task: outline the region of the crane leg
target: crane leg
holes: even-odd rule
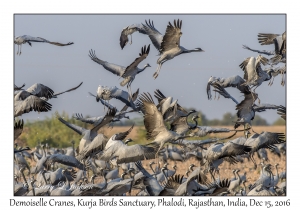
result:
[[[153,75],[154,79],[156,79],[158,77],[160,70],[162,64],[158,64],[160,65],[158,66],[156,71]]]
[[[164,60],[160,63],[159,64],[156,71],[153,76],[155,80],[158,76],[161,68],[161,67],[164,62],[166,62],[166,60]]]
[[[214,101],[216,98],[216,91],[213,92],[215,92],[214,97]],[[216,90],[215,88],[214,90]]]
[[[212,169],[209,169],[210,174],[215,184],[219,186],[219,184],[217,183],[215,178],[212,172]]]
[[[18,44],[18,49],[16,54],[18,55],[19,51],[19,46]]]
[[[272,86],[274,79],[274,78],[273,76],[268,84],[270,86]]]
[[[20,45],[19,57],[21,55],[21,51],[22,45]]]
[[[282,78],[281,85],[284,86],[285,84],[284,78],[284,74],[282,72]]]
[[[130,34],[131,39],[130,46],[132,43],[132,34]]]

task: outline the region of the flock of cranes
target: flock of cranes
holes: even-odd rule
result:
[[[150,53],[150,44],[142,47],[139,56],[131,64],[126,67],[107,62],[97,57],[95,51],[91,49],[88,55],[90,59],[112,73],[123,79],[120,84],[121,88],[127,84],[127,91],[115,86],[98,86],[96,94],[90,93],[97,101],[102,103],[107,109],[106,115],[86,118],[80,113],[73,114],[74,119],[93,125],[89,130],[66,121],[56,112],[57,119],[66,126],[81,136],[79,146],[75,149],[75,141],[70,148],[52,148],[48,145],[39,143],[34,149],[27,148],[18,148],[17,143],[14,149],[14,195],[23,195],[40,196],[49,195],[60,196],[73,195],[77,196],[90,195],[108,195],[112,196],[129,195],[179,196],[190,195],[236,195],[240,196],[251,195],[286,195],[285,172],[278,174],[277,163],[275,167],[277,174],[273,175],[272,166],[268,161],[266,149],[278,155],[285,155],[285,134],[265,131],[259,134],[254,131],[251,124],[256,112],[261,112],[270,109],[276,109],[282,118],[286,120],[286,109],[283,105],[261,104],[256,90],[264,81],[272,81],[276,75],[286,73],[286,67],[275,67],[286,62],[286,32],[281,35],[275,34],[258,34],[258,40],[261,45],[274,44],[276,49],[272,52],[253,50],[246,46],[243,48],[260,53],[257,57],[250,57],[244,60],[240,65],[242,76],[237,75],[226,78],[213,77],[209,78],[206,91],[208,99],[212,99],[211,89],[225,98],[231,99],[235,104],[238,118],[232,129],[203,126],[198,125],[198,117],[195,110],[186,110],[171,96],[165,96],[161,90],[155,90],[154,95],[145,92],[139,94],[139,89],[132,94],[131,85],[137,75],[151,65],[147,64],[142,68],[137,67]],[[193,52],[204,52],[200,47],[189,51],[180,45],[182,21],[178,19],[167,25],[165,34],[161,34],[155,27],[151,20],[125,27],[121,32],[120,41],[121,50],[127,45],[130,36],[135,32],[148,35],[154,47],[159,51],[158,66],[153,78],[157,78],[163,63],[181,54]],[[20,136],[23,130],[24,120],[15,118],[34,111],[43,112],[51,111],[52,107],[48,100],[54,98],[61,94],[75,90],[80,87],[82,83],[75,87],[62,92],[56,93],[50,88],[42,84],[36,83],[24,91],[25,84],[20,87],[14,86],[14,141]],[[126,131],[115,133],[109,137],[98,131],[99,129],[125,118],[129,119],[129,114],[134,112],[142,114],[148,143],[143,145],[139,144],[127,145],[135,140],[128,137],[135,125],[133,125]],[[252,161],[255,170],[258,166],[253,156],[257,153],[263,161],[259,164],[261,169],[260,178],[246,186],[247,180],[246,173],[240,177],[241,169],[233,170],[233,179],[224,178],[220,172],[220,165],[227,162],[233,165],[247,160]],[[66,44],[51,42],[43,38],[24,35],[16,38],[14,42],[18,45],[17,55],[21,55],[21,45],[27,43],[31,46],[31,42],[42,42],[62,46],[74,45],[72,41]],[[173,161],[186,162],[191,156],[200,162],[187,166],[187,171],[184,175],[177,173],[178,168],[175,164],[172,171],[168,166]],[[230,95],[226,89],[231,87],[237,89],[245,96],[240,102]],[[200,137],[217,133],[232,133],[222,138],[212,138],[200,141]],[[108,102],[113,99],[117,99],[124,103],[124,107],[120,110]],[[243,132],[243,136],[230,140],[238,132]],[[103,177],[103,182],[95,183],[96,177]],[[273,55],[269,60],[260,54]],[[145,160],[149,160],[149,165],[145,164]],[[186,140],[191,137],[197,140]],[[266,64],[270,67],[263,69]],[[152,171],[146,170],[148,166]],[[27,171],[27,178],[24,172]]]

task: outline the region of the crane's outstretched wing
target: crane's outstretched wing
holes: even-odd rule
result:
[[[118,145],[111,145],[108,149],[104,151],[102,156],[101,157],[102,160],[107,161],[111,159],[112,158],[116,158],[117,160],[117,164],[127,163],[145,160],[152,159],[154,159],[156,151],[155,148],[141,145],[138,144],[130,146],[125,145],[122,141],[117,141],[114,143]]]
[[[153,44],[157,50],[160,50],[161,44],[163,39],[163,35],[154,27],[153,20],[151,23],[150,19],[148,23],[146,19],[145,21],[146,25],[142,24],[144,29],[146,33],[149,37]]]
[[[127,131],[116,134],[115,139],[123,141],[121,140],[125,140],[125,139],[129,134],[132,130],[134,126],[134,123]]]
[[[244,72],[244,78],[247,82],[248,79],[248,75],[247,66],[248,65],[251,58],[252,57],[249,57],[245,59],[239,66]]]
[[[14,91],[19,90],[20,90],[25,86],[25,82],[23,85],[19,87],[15,85],[14,86]]]
[[[63,44],[58,42],[52,42],[40,37],[37,37],[38,40],[42,40],[44,42],[58,46],[66,46],[74,44],[73,42],[68,42],[67,44]],[[34,41],[35,40],[30,40],[30,42]],[[41,41],[36,41],[39,42]]]
[[[95,51],[91,50],[89,52],[89,57],[95,62],[101,65],[107,70],[114,74],[119,75],[117,76],[121,76],[126,68],[123,66],[118,65],[106,62],[106,61],[101,60],[96,56]]]
[[[235,156],[245,154],[251,151],[251,147],[233,143],[234,142],[229,142],[225,143],[217,143],[209,147],[206,154],[207,159],[211,161],[220,159],[225,158],[223,159],[231,163],[236,163],[237,161],[235,158]]]
[[[117,109],[117,108],[108,103],[104,100],[100,98],[97,99],[105,106],[110,109],[114,109],[113,108]],[[135,101],[137,97],[139,90],[139,89],[133,94],[132,98],[134,102]],[[128,107],[126,104],[121,110],[120,112],[123,112],[127,110],[128,108]],[[93,94],[90,92],[89,93],[90,95],[96,98],[97,96]],[[117,112],[119,112],[118,109]]]
[[[117,108],[112,105],[108,103],[104,100],[100,98],[99,97],[99,101],[105,106],[110,109],[114,109],[115,107],[115,109]],[[93,94],[93,96],[94,96],[94,95]],[[96,96],[95,95],[95,97],[96,97]],[[118,110],[117,109],[117,111],[118,111]]]
[[[174,27],[169,21],[169,25],[168,25],[164,36],[162,41],[161,46],[159,51],[162,52],[168,51],[168,50],[179,47],[180,45],[180,38],[182,34],[181,29],[182,23],[182,19],[181,22],[178,18],[177,23],[175,19],[174,22]]]
[[[68,42],[67,44],[63,44],[58,42],[52,42],[43,38],[39,37],[33,37],[28,35],[24,35],[19,37],[24,40],[25,44],[26,42],[31,46],[32,46],[31,42],[42,42],[52,44],[58,46],[66,46],[74,44],[73,42]]]
[[[192,131],[189,135],[189,136],[202,137],[203,137],[209,134],[214,133],[226,133],[231,131],[230,129],[224,128],[220,128],[205,126],[196,126],[198,127],[193,130]]]
[[[44,164],[45,165],[49,165],[56,162],[63,164],[68,166],[75,167],[81,170],[85,170],[85,168],[83,164],[78,161],[75,157],[71,156],[65,155],[58,153],[59,154],[54,154],[47,157],[47,159]]]
[[[88,130],[86,129],[81,127],[73,124],[69,123],[63,119],[62,119],[58,113],[59,112],[55,112],[55,114],[58,120],[64,124],[68,127],[70,128],[79,134],[82,135]]]
[[[91,131],[95,131],[97,132],[100,128],[109,123],[113,120],[116,114],[117,111],[114,107],[113,109],[109,109],[104,117],[101,121],[97,122],[96,126],[95,124],[94,126],[91,130]]]
[[[32,150],[28,147],[22,148],[22,147],[18,149],[19,150],[14,149],[14,153],[19,153],[20,152],[24,153],[24,151],[28,150]]]
[[[32,112],[30,111],[46,112],[50,111],[52,107],[52,105],[36,96],[32,95],[28,97],[23,101],[14,101],[14,117],[21,116],[22,114]]]
[[[79,160],[88,159],[86,158],[92,157],[103,150],[104,150],[105,146],[108,141],[108,138],[102,134],[98,134],[93,140],[91,143],[84,147],[84,149],[80,152],[76,158]]]
[[[253,107],[254,111],[259,112],[265,111],[267,109],[278,109],[279,107],[279,106],[271,104],[261,104],[257,105],[255,103]]]
[[[140,63],[147,57],[150,51],[150,43],[146,49],[146,44],[143,48],[142,46],[141,53],[139,55],[141,56],[137,58],[136,58],[134,62],[133,62],[128,66],[126,68],[121,76],[123,77],[127,77],[128,76],[136,69],[139,64]]]
[[[281,105],[280,105],[277,110],[277,114],[281,115],[281,118],[285,120],[286,120],[286,107],[285,107]]]
[[[115,98],[121,101],[127,105],[128,106],[135,110],[136,110],[135,103],[134,105],[133,101],[128,92],[117,88],[118,87],[113,87],[115,88],[111,89],[111,95],[109,95],[113,98]]]
[[[15,121],[14,128],[14,140],[16,140],[21,134],[23,130],[23,128],[24,122],[22,118],[21,120],[17,121]]]
[[[152,147],[135,144],[137,145],[127,146],[126,145],[120,148],[120,149],[114,154],[118,156],[117,160],[117,164],[133,162],[145,160],[154,159],[155,157],[156,149]]]
[[[237,100],[230,95],[220,84],[216,83],[212,84],[212,85],[215,89],[213,91],[217,92],[221,95],[226,98],[230,98],[231,99],[237,104],[238,104]]]
[[[281,35],[280,34],[276,34],[264,33],[259,33],[258,36],[258,40],[261,45],[267,45],[274,44],[273,40],[277,37]]]
[[[154,93],[154,97],[157,98],[157,99],[159,103],[157,106],[158,107],[162,105],[165,101],[168,98],[158,89],[156,89]],[[181,106],[177,103],[177,110],[181,111],[183,114],[187,114],[188,112]],[[180,114],[179,114],[180,116],[182,115]]]
[[[260,50],[251,49],[251,48],[245,45],[243,45],[243,48],[251,51],[256,52],[260,54],[270,55],[274,55],[275,53],[275,51]]]
[[[225,88],[230,87],[234,87],[238,89],[242,92],[244,92],[249,89],[248,86],[244,85],[242,85],[245,81],[243,78],[238,75],[237,75],[226,78],[222,78],[214,77],[211,76],[208,82],[206,90],[207,92],[208,99],[211,100],[212,96],[210,86],[215,83],[218,83],[221,87]]]
[[[47,99],[51,99],[53,97],[54,91],[50,88],[42,84],[38,83],[37,83],[33,85],[26,90],[28,92],[33,95],[37,96],[38,97],[43,97]]]
[[[162,115],[158,110],[155,104],[154,103],[152,96],[148,93],[144,93],[138,98],[141,108],[141,109],[144,114],[144,124],[147,131],[147,139],[155,138],[159,133],[163,131],[167,131],[167,130],[164,123]]]
[[[261,134],[257,135],[258,134],[252,136],[248,138],[244,145],[252,147],[251,152],[255,152],[262,148],[267,148],[272,149],[274,144],[279,144],[284,143],[285,135],[284,133],[263,132]]]
[[[82,82],[77,86],[75,87],[65,91],[58,93],[54,93],[52,97],[54,98],[55,97],[56,99],[57,96],[67,92],[70,92],[75,90],[81,86],[83,82]]]
[[[105,116],[94,117],[84,118],[82,114],[77,113],[76,112],[74,116],[73,114],[73,118],[76,118],[74,119],[79,120],[86,123],[93,124],[98,121],[102,121],[104,117]]]
[[[219,158],[235,156],[239,155],[246,154],[246,152],[250,152],[251,148],[251,147],[246,145],[242,145],[236,144],[232,142],[228,142],[224,144],[224,145],[221,149],[221,156],[220,154]]]
[[[31,43],[30,42],[50,42],[47,40],[42,38],[29,36],[30,35],[24,35],[20,37],[26,42],[29,42],[29,43],[31,47]]]
[[[186,145],[192,145],[201,146],[207,144],[214,143],[218,141],[218,139],[214,139],[198,140],[186,140],[183,139],[179,140],[175,141],[177,142],[172,142],[172,144],[176,144],[188,146]]]

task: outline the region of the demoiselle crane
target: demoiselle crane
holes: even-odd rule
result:
[[[132,35],[133,33],[138,31],[139,32],[144,34],[146,33],[143,28],[143,25],[141,24],[134,24],[130,25],[124,28],[123,29],[120,36],[120,45],[122,50],[126,45],[128,42],[128,35],[130,35],[131,37],[130,45],[132,44]]]
[[[141,52],[139,55],[139,57],[134,60],[130,65],[126,67],[110,63],[106,61],[104,61],[98,58],[93,50],[90,50],[89,55],[90,58],[95,62],[101,65],[107,70],[116,75],[123,78],[123,81],[119,84],[124,87],[127,83],[127,88],[131,97],[131,84],[135,78],[136,75],[144,71],[147,67],[152,67],[148,64],[146,64],[142,69],[138,68],[139,63],[140,63],[145,59],[146,59],[149,53],[150,49],[150,44],[146,49],[146,44],[143,48],[142,46]]]
[[[200,48],[196,48],[191,50],[189,50],[181,46],[180,45],[180,39],[182,34],[181,30],[182,24],[182,20],[177,19],[179,20],[174,20],[174,25],[172,25],[169,21],[169,25],[167,26],[165,34],[163,35],[155,28],[153,22],[148,21],[150,22],[145,21],[147,25],[143,24],[145,32],[149,37],[151,40],[153,44],[159,52],[160,56],[157,61],[158,66],[156,71],[153,76],[155,79],[158,77],[162,64],[171,59],[181,54],[195,52],[203,52],[205,51]]]
[[[156,151],[156,149],[152,147],[136,144],[131,146],[127,146],[123,141],[133,128],[133,126],[126,132],[125,132],[113,135],[109,140],[106,145],[104,149],[100,159],[106,161],[108,161],[115,158],[117,159],[117,164],[133,162],[146,159],[154,159]]]
[[[100,99],[106,100],[110,100],[113,98],[117,99],[121,101],[127,105],[129,107],[136,111],[140,111],[139,110],[134,103],[132,98],[129,93],[116,87],[117,86],[111,86],[111,87],[99,85],[97,91],[96,99],[97,103]]]
[[[21,52],[22,44],[26,44],[27,43],[31,46],[32,46],[31,42],[38,42],[47,43],[58,46],[66,46],[74,44],[73,42],[68,42],[67,44],[63,44],[58,42],[52,42],[40,37],[34,37],[27,35],[22,35],[24,36],[19,36],[14,39],[14,43],[18,45],[18,48],[17,55],[21,55]]]

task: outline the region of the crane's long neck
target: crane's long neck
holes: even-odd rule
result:
[[[193,129],[191,128],[195,126],[191,126],[188,122],[188,118],[190,114],[191,115],[193,113],[195,112],[193,112],[192,111],[188,113],[185,118],[186,124],[188,125],[189,129]]]
[[[152,164],[148,165],[150,166],[150,168],[155,175],[155,172],[152,166]]]
[[[235,171],[233,171],[233,173],[236,181],[237,177]]]
[[[35,192],[34,183],[32,181],[31,184],[32,188],[33,196],[35,196]]]
[[[156,180],[157,178],[156,173],[153,168],[152,165],[153,164],[148,165],[150,166],[150,168],[152,171],[155,178]]]
[[[247,189],[244,181],[243,183],[245,195],[247,195]]]
[[[143,68],[138,71],[138,73],[143,72],[148,66],[149,65],[145,65]]]
[[[21,170],[21,172],[23,179],[27,186],[29,186],[25,176],[24,174],[24,170]]]
[[[42,172],[42,175],[46,186],[48,184],[46,179],[45,176],[45,172]]]
[[[193,125],[189,125],[189,129],[193,129],[197,128],[198,124],[198,122],[196,118],[195,118],[192,120],[196,123]]]
[[[238,171],[234,172],[237,174],[237,179],[239,183],[240,185],[241,183],[241,179],[239,173],[238,175]]]
[[[167,176],[165,172],[165,171],[169,171],[167,170],[169,169],[163,168],[162,171],[166,181],[167,181]]]

